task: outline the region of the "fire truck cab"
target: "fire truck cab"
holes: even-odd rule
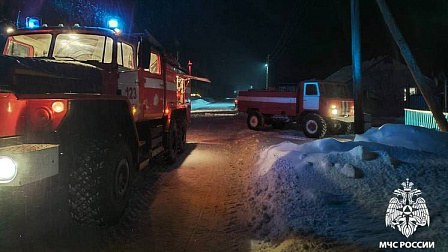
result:
[[[62,187],[67,188],[70,214],[76,222],[94,225],[106,225],[117,221],[127,206],[135,173],[146,167],[155,156],[164,155],[168,163],[175,162],[177,155],[185,150],[187,128],[190,122],[190,79],[209,82],[208,79],[190,76],[180,65],[177,59],[173,57],[149,34],[124,34],[118,29],[79,26],[59,27],[35,26],[22,29],[9,30],[7,41],[0,60],[0,146],[0,188],[26,186],[35,182],[58,177]]]

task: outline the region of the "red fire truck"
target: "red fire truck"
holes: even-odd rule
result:
[[[261,129],[266,124],[270,124],[275,128],[283,128],[286,123],[294,121],[301,122],[304,134],[308,137],[317,138],[323,138],[329,129],[336,134],[347,133],[351,130],[351,126],[354,121],[354,104],[348,84],[333,83],[318,81],[304,81],[299,84],[278,86],[276,90],[252,90],[239,92],[237,99],[238,111],[248,113],[247,124],[250,129],[257,130]]]
[[[164,154],[168,163],[174,163],[177,155],[185,149],[187,128],[190,122],[190,83],[192,79],[209,82],[206,78],[191,77],[170,54],[149,34],[124,34],[116,28],[85,27],[80,25],[51,27],[34,24],[24,29],[9,29],[7,40],[0,63],[0,189],[25,186],[45,180],[56,178],[67,189],[69,210],[73,220],[79,223],[94,225],[105,225],[116,222],[124,211],[130,198],[133,179],[138,171],[146,167],[154,157]]]

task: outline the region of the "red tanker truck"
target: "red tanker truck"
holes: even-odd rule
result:
[[[257,130],[261,129],[265,124],[269,124],[276,128],[282,129],[286,123],[296,121],[301,123],[304,134],[308,137],[315,138],[322,138],[330,131],[336,134],[347,133],[351,130],[354,119],[354,104],[349,86],[348,84],[334,83],[319,81],[304,81],[298,84],[278,86],[276,90],[252,90],[240,92],[236,100],[239,112],[247,113],[247,124],[250,129]]]
[[[93,225],[106,225],[116,222],[124,211],[128,203],[135,174],[142,169],[155,157],[163,154],[169,163],[174,163],[177,155],[185,149],[187,129],[190,122],[190,81],[194,79],[210,82],[206,79],[190,76],[170,54],[149,34],[124,34],[116,27],[104,28],[75,25],[70,27],[59,26],[51,27],[35,24],[23,29],[8,29],[8,37],[0,62],[0,190],[27,186],[56,177],[61,181],[61,187],[67,190],[69,211],[73,220],[79,223]]]

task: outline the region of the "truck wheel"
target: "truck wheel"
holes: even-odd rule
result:
[[[325,119],[321,116],[318,114],[312,113],[305,116],[303,122],[302,128],[305,135],[310,138],[320,138],[324,137],[327,131],[327,125]]]
[[[328,120],[327,127],[328,129],[331,133],[332,134],[336,135],[341,134],[342,126],[342,122],[338,121],[336,121],[330,120],[329,122]]]
[[[352,132],[352,123],[341,122],[341,125],[340,134],[351,134]]]
[[[279,129],[281,130],[285,128],[286,124],[287,123],[281,122],[272,122],[272,125],[274,129]]]
[[[179,153],[183,153],[185,151],[186,147],[186,139],[187,129],[186,122],[182,122],[180,127],[179,128],[179,144],[178,149]]]
[[[249,113],[247,119],[247,124],[249,128],[249,129],[256,130],[260,130],[264,125],[264,118],[262,114],[260,112],[256,111],[253,111]]]
[[[171,164],[175,162],[177,157],[179,144],[178,143],[178,131],[177,126],[175,120],[171,120],[170,130],[166,137],[167,141],[166,142],[166,163]]]
[[[135,170],[131,152],[127,144],[123,142],[118,144],[109,144],[105,141],[90,141],[80,145],[75,152],[73,167],[70,173],[68,195],[69,209],[72,219],[77,223],[95,226],[102,226],[114,224],[119,220],[128,204],[131,194],[133,181]]]

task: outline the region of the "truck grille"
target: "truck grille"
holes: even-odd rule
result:
[[[341,110],[340,114],[346,116],[344,115],[349,115],[350,113],[350,102],[348,101],[342,101],[341,104]]]

